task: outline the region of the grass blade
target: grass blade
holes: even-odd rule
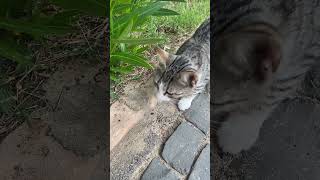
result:
[[[180,14],[174,11],[169,9],[162,8],[160,9],[156,12],[151,15],[156,16],[171,16],[178,15]]]

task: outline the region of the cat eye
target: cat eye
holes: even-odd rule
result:
[[[177,96],[182,95],[181,91],[180,93],[171,93],[167,91],[166,94],[167,94],[171,96],[175,96],[173,95]]]
[[[181,97],[176,97],[177,95],[176,94],[172,94],[172,93],[167,92],[163,94],[166,95],[166,94],[172,99],[179,100],[180,98]]]

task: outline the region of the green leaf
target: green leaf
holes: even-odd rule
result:
[[[17,44],[13,38],[14,37],[1,37],[0,42],[0,55],[4,57],[18,63],[19,64],[25,64],[23,65],[31,64],[32,62],[31,52],[28,49]]]
[[[118,24],[114,24],[120,28],[115,29],[117,30],[111,29],[112,30],[110,39],[111,47],[110,45],[111,49],[111,53],[114,52],[114,51],[117,46],[116,41],[114,41],[114,39],[123,38],[127,38],[130,34],[132,29],[133,23],[133,19],[130,20],[122,25],[122,27]],[[124,49],[124,47],[122,47],[120,48]]]
[[[116,5],[113,10],[118,13],[122,12],[128,9],[133,5],[130,4],[118,4],[120,5]]]
[[[125,27],[131,22],[129,21],[133,19],[131,15],[125,14],[127,15],[123,15],[119,17],[114,18],[116,17],[111,18],[110,23],[110,28],[112,37],[113,36],[119,36],[122,31],[123,31],[124,27]],[[112,21],[112,25],[111,23]]]
[[[106,17],[107,16],[107,12],[109,12],[109,3],[106,2],[108,1],[102,0],[49,0],[53,3],[67,10],[78,10],[89,15],[104,17]]]
[[[128,37],[130,35],[133,25],[133,19],[131,19],[126,25],[125,23],[125,27],[124,25],[119,36],[118,37],[119,39]]]
[[[165,40],[166,39],[156,38],[148,38],[144,39],[120,39],[114,40],[115,42],[119,43],[132,44],[130,45],[134,44],[138,45],[147,44],[154,44]]]
[[[126,50],[126,45],[124,43],[120,43],[119,46],[121,52],[125,52]]]
[[[153,69],[153,66],[147,62],[148,60],[146,58],[133,54],[121,52],[122,53],[115,53],[110,56],[111,61],[121,61],[125,63],[131,64],[131,65],[144,67],[149,69]]]
[[[156,2],[149,4],[146,6],[139,8],[138,8],[133,12],[136,13],[140,16],[144,16],[151,15],[155,12],[162,8],[165,4],[161,2]]]
[[[116,19],[113,19],[113,24],[111,28],[111,32],[112,34],[116,34],[116,31],[125,24],[129,24],[127,23],[131,20],[133,20],[133,30],[147,21],[147,17],[153,15],[151,14],[155,13],[162,8],[165,4],[166,3],[160,2],[152,2],[154,3],[149,3],[146,5],[141,7],[135,8],[130,12],[126,14],[124,14],[118,17],[111,17]]]
[[[134,51],[136,54],[140,54],[147,50],[149,47],[140,47],[142,48],[136,47],[134,50]]]
[[[178,15],[180,14],[174,11],[169,9],[162,8],[160,9],[156,12],[151,15],[156,16],[171,16]]]
[[[148,16],[139,16],[139,17],[135,22],[133,29],[135,32],[136,30],[136,29],[142,26],[147,22],[148,22],[149,19]]]
[[[132,0],[113,0],[111,1],[115,1],[122,4],[126,4],[131,3]]]
[[[177,2],[187,2],[184,0],[156,0],[159,1],[164,1]]]

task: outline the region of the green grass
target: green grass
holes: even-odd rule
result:
[[[156,45],[162,46],[164,45],[177,48],[176,40],[186,39],[184,38],[191,36],[192,34],[202,22],[210,16],[210,0],[190,0],[193,2],[191,4],[178,2],[174,3],[170,3],[166,8],[171,9],[181,14],[176,16],[154,17],[150,17],[147,23],[145,23],[138,34],[145,38],[162,38],[166,40]],[[136,74],[131,76],[127,76],[123,79],[118,82],[114,82],[114,83],[111,87],[117,86],[117,89],[111,88],[110,97],[111,95],[111,102],[113,102],[119,98],[121,93],[119,89],[123,89],[120,87],[126,85],[121,82],[130,81],[140,81],[143,79],[141,74]]]
[[[177,35],[192,33],[202,22],[210,16],[210,0],[192,0],[192,4],[184,3],[172,3],[167,7],[179,13],[181,15],[175,16],[170,16],[155,18],[151,18],[147,24],[146,22],[145,32],[147,37],[158,37],[167,39],[163,44],[170,42],[170,37]]]

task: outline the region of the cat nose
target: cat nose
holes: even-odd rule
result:
[[[270,60],[266,59],[264,60],[262,60],[262,61],[258,66],[256,70],[256,77],[258,81],[263,82],[270,78],[270,73],[271,75],[273,71],[272,62]]]

